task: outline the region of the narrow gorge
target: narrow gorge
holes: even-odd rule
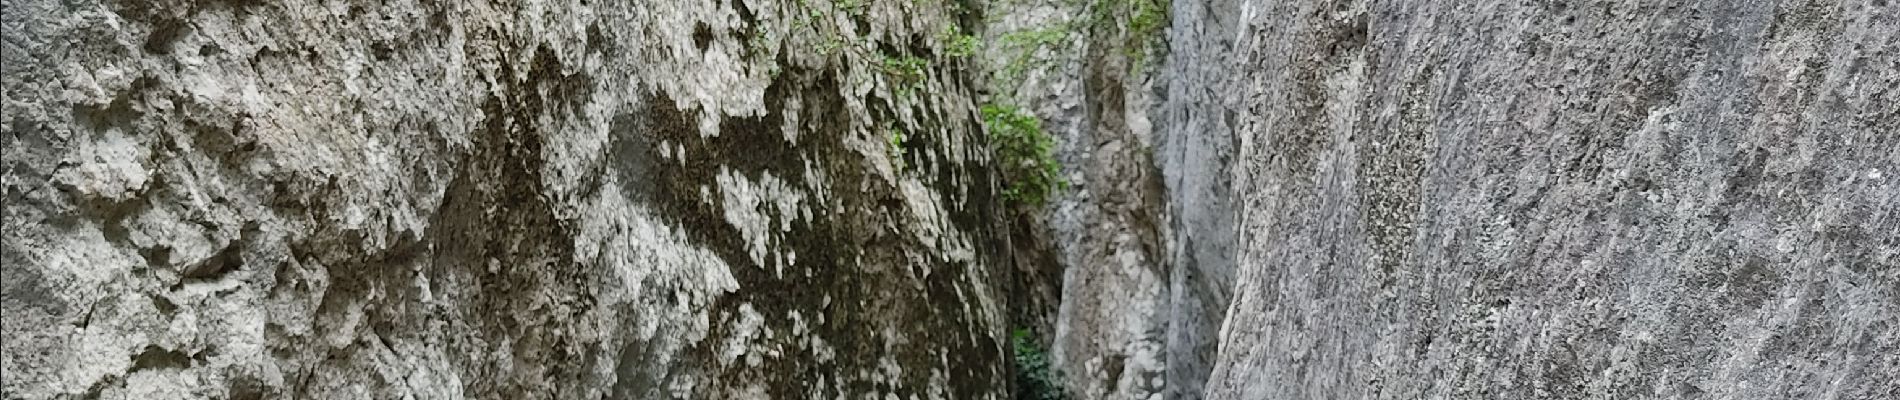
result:
[[[1900,5],[1883,0],[899,0],[491,1],[377,0],[0,0],[0,399],[1184,399],[1900,399]]]

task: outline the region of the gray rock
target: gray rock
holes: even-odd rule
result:
[[[956,4],[818,4],[771,0],[479,4],[396,1],[373,3],[6,0],[4,26],[4,283],[4,385],[5,398],[1002,398],[1007,376],[995,189],[969,82],[974,67],[950,57],[933,36],[955,21]],[[916,71],[888,71],[882,57],[929,59]],[[907,131],[899,152],[888,140],[894,130]]]
[[[1236,145],[1232,124],[1237,115],[1231,104],[1242,94],[1231,87],[1236,66],[1229,57],[1233,52],[1238,2],[1226,0],[1173,0],[1166,67],[1161,76],[1167,90],[1156,134],[1162,138],[1154,155],[1167,183],[1167,209],[1173,234],[1168,256],[1170,266],[1167,338],[1167,399],[1200,399],[1216,357],[1220,326],[1232,297],[1235,268],[1235,214],[1231,169]]]
[[[1811,1],[1576,2],[1246,1],[1240,6],[1238,108],[1235,198],[1240,211],[1236,284],[1207,393],[1213,399],[1312,398],[1799,398],[1900,399],[1900,180],[1900,10],[1886,1]]]
[[[1900,398],[1900,68],[1900,6],[1884,1],[1509,2],[1172,0],[1164,27],[1139,28],[1141,2],[1045,0],[946,3],[765,0],[491,4],[3,0],[0,249],[0,398],[812,398],[967,399],[1010,397],[1008,329],[1038,331],[1072,397],[1125,399],[1392,398]],[[1044,120],[1072,188],[1038,211],[1005,205],[977,109],[984,102],[1018,103]],[[953,32],[981,33],[991,44],[971,58],[950,50]]]
[[[1161,32],[1133,31],[1133,2],[997,2],[999,21],[992,26],[992,61],[998,102],[1028,105],[1042,120],[1046,131],[1057,139],[1056,154],[1070,187],[1041,210],[1040,222],[1054,242],[1055,259],[1061,265],[1060,302],[1051,319],[1050,357],[1070,395],[1076,398],[1147,399],[1165,392],[1170,357],[1168,336],[1173,304],[1168,191],[1155,157],[1158,139],[1155,119],[1161,104]]]

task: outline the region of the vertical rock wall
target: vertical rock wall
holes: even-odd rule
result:
[[[3,242],[0,246],[0,390],[5,398],[1001,398],[1009,395],[1006,330],[1040,331],[1072,397],[1128,399],[1378,398],[1900,398],[1900,371],[1900,33],[1900,6],[1881,0],[1499,2],[1198,0],[931,2],[777,1],[526,3],[5,0],[0,22]],[[976,105],[1014,103],[1042,118],[1071,187],[1027,218],[1001,200]],[[955,44],[965,31],[989,39],[979,55]]]
[[[995,92],[993,101],[1026,105],[1043,120],[1044,128],[1059,143],[1056,153],[1069,187],[1043,208],[1040,221],[1054,239],[1056,259],[1062,267],[1060,304],[1053,318],[1053,335],[1049,338],[1052,363],[1073,398],[1146,399],[1166,391],[1167,335],[1171,309],[1167,189],[1156,161],[1157,134],[1155,116],[1160,106],[1161,30],[1133,30],[1138,2],[1108,1],[999,1],[991,33]],[[1141,2],[1142,7],[1167,7],[1163,2]]]
[[[958,3],[736,1],[599,3],[434,2],[76,1],[7,0],[4,5],[4,245],[0,250],[6,398],[1000,398],[1008,394],[998,248],[995,184],[974,103],[974,64],[948,50],[939,36],[971,13]]]
[[[993,82],[996,100],[1028,105],[1059,140],[1058,154],[1072,187],[1042,211],[1041,225],[1053,238],[1062,272],[1061,306],[1055,313],[1051,344],[1056,366],[1074,398],[1198,398],[1215,355],[1215,340],[1232,284],[1234,231],[1228,168],[1232,155],[1230,74],[1235,2],[1227,1],[1132,1],[999,1],[991,25]]]
[[[1246,68],[1230,58],[1235,46],[1233,36],[1239,21],[1237,0],[1171,0],[1171,24],[1167,32],[1168,48],[1160,80],[1167,88],[1155,128],[1160,141],[1155,150],[1158,167],[1166,181],[1166,204],[1172,235],[1167,257],[1169,264],[1166,351],[1166,399],[1199,400],[1217,353],[1218,333],[1232,295],[1235,264],[1235,218],[1231,168],[1236,145],[1232,126],[1237,115],[1231,104],[1242,95],[1232,90],[1235,73]]]
[[[1235,195],[1240,212],[1237,285],[1207,393],[1213,399],[1306,398],[1900,398],[1900,263],[1900,61],[1900,3],[1855,0],[1711,1],[1370,1],[1244,1],[1240,7],[1238,132]]]

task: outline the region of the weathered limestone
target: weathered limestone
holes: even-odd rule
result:
[[[1215,354],[1215,340],[1232,284],[1234,226],[1228,168],[1232,155],[1230,60],[1236,3],[1230,1],[1154,2],[1155,7],[1172,7],[1165,15],[1141,15],[1139,2],[1044,1],[998,1],[990,35],[995,45],[990,56],[997,98],[1031,106],[1060,141],[1059,155],[1074,188],[1045,210],[1043,219],[1063,267],[1062,304],[1053,321],[1055,362],[1077,398],[1198,398]],[[1142,31],[1142,23],[1172,24]]]
[[[1076,398],[1146,399],[1166,391],[1167,339],[1171,301],[1166,188],[1153,154],[1158,140],[1153,116],[1158,108],[1159,49],[1147,43],[1161,44],[1156,32],[1131,31],[1132,3],[1077,1],[998,1],[991,28],[994,101],[1027,105],[1043,120],[1045,130],[1058,140],[1057,154],[1070,188],[1045,207],[1042,219],[1062,268],[1060,305],[1054,317],[1049,353],[1070,395]]]
[[[1237,283],[1207,394],[1212,399],[1666,398],[1900,398],[1900,245],[1900,51],[1900,5],[1884,1],[1660,1],[1593,2],[1251,1],[1240,6],[1238,105],[1235,199],[1240,210]]]
[[[1159,168],[1167,182],[1167,207],[1172,235],[1167,260],[1172,269],[1168,282],[1166,399],[1199,400],[1215,360],[1219,329],[1232,297],[1236,230],[1231,169],[1236,145],[1232,124],[1237,115],[1231,104],[1243,95],[1232,89],[1233,78],[1240,67],[1229,56],[1235,52],[1233,37],[1238,20],[1238,2],[1230,0],[1171,0],[1172,24],[1168,32],[1168,51],[1161,79],[1167,88],[1156,130],[1161,140],[1154,153]]]
[[[959,20],[959,4],[815,3],[763,0],[604,3],[43,1],[6,0],[4,19],[4,218],[3,282],[5,398],[1000,398],[1007,395],[1006,346],[992,174],[973,100],[974,63],[950,55],[935,36]],[[921,70],[896,73],[877,67],[893,56],[928,60]],[[898,152],[888,139],[895,129],[907,132]]]
[[[1039,0],[920,2],[754,0],[531,3],[100,0],[0,0],[0,132],[0,239],[0,398],[779,398],[980,399],[1010,396],[1008,330],[1035,330],[1075,399],[1900,398],[1900,162],[1900,4],[1883,0],[1675,1],[1170,0],[1163,17],[1133,1]],[[1029,213],[1003,203],[977,106],[988,101],[1016,104],[1042,118],[1072,187]],[[979,55],[951,45],[966,31],[991,40]]]

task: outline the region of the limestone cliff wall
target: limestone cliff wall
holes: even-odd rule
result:
[[[1900,399],[1900,212],[1900,19],[1900,3],[1853,0],[1733,1],[1241,1],[1239,16],[1236,127],[1235,200],[1240,211],[1236,284],[1207,393],[1212,399],[1668,398]]]
[[[4,398],[998,398],[1008,395],[1004,306],[1000,287],[995,185],[973,99],[973,65],[936,38],[974,20],[963,3],[734,1],[549,2],[6,0],[4,4],[4,245],[1,249]]]
[[[1167,387],[1167,336],[1171,310],[1167,191],[1155,155],[1159,139],[1156,129],[1163,39],[1158,25],[1144,31],[1133,29],[1138,7],[1167,7],[1163,1],[996,1],[991,25],[994,101],[1025,105],[1041,119],[1048,134],[1056,138],[1056,152],[1069,186],[1038,212],[1038,223],[1055,244],[1051,249],[1060,268],[1060,301],[1053,313],[1047,339],[1053,367],[1073,398],[1144,399],[1163,394]]]
[[[0,398],[1000,398],[1012,395],[1008,330],[1035,331],[1072,399],[1431,398],[1900,398],[1900,194],[1900,5],[1881,0],[1677,1],[1139,0],[573,2],[2,0],[0,63],[0,228]],[[1040,118],[1070,186],[1039,208],[1004,201],[977,105],[1015,104]]]
[[[1232,104],[1246,95],[1233,89],[1235,72],[1243,68],[1229,56],[1235,52],[1234,32],[1240,21],[1237,0],[1171,0],[1170,26],[1166,33],[1167,51],[1160,79],[1165,90],[1156,122],[1158,144],[1155,149],[1157,166],[1166,181],[1166,210],[1172,233],[1167,258],[1171,266],[1168,287],[1165,399],[1199,400],[1216,358],[1219,330],[1231,302],[1234,279],[1236,220],[1231,170],[1236,149],[1233,124],[1238,115]]]
[[[1030,106],[1059,141],[1058,156],[1071,187],[1040,212],[1039,226],[1054,238],[1061,271],[1061,304],[1052,317],[1050,347],[1066,385],[1075,398],[1197,399],[1215,356],[1215,341],[1232,285],[1234,230],[1229,168],[1233,154],[1231,74],[1236,1],[1028,1],[993,2],[991,70],[997,98]]]

